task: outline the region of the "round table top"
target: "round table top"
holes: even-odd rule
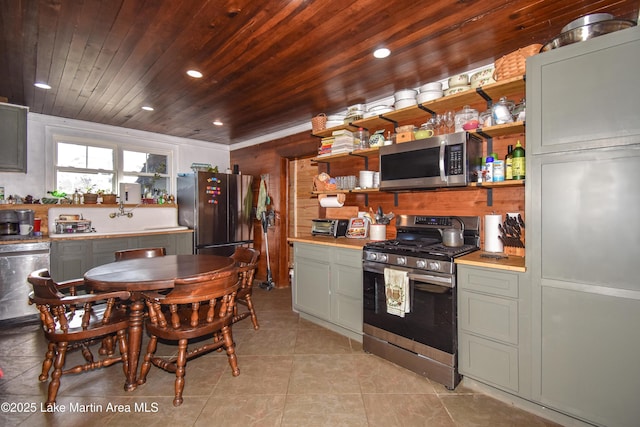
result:
[[[106,291],[124,290],[135,291],[140,291],[173,288],[175,279],[182,279],[205,273],[231,268],[235,265],[234,260],[228,257],[215,255],[170,255],[158,257],[132,259],[114,262],[95,267],[85,273],[84,278],[88,286],[95,290]]]

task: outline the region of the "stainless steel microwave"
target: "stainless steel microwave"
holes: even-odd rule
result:
[[[477,174],[481,167],[482,155],[482,139],[467,132],[460,132],[451,134],[435,136],[430,138],[381,147],[379,151],[380,165],[380,190],[399,190],[426,189],[443,187],[464,186],[477,180]]]
[[[311,231],[312,235],[334,237],[334,238],[346,236],[347,231],[349,224],[349,220],[345,219],[312,219],[312,229]]]

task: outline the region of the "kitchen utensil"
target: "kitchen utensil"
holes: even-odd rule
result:
[[[614,19],[614,16],[608,13],[596,13],[592,14],[586,15],[572,21],[561,29],[561,34],[579,27],[596,23],[602,21],[610,20]]]
[[[611,20],[601,21],[577,27],[562,33],[558,36],[544,45],[540,50],[540,52],[544,52],[564,46],[579,42],[588,40],[599,36],[635,26],[635,22],[628,20],[613,19]]]
[[[443,241],[444,246],[453,247],[459,247],[463,246],[464,242],[464,222],[460,218],[456,217],[451,217],[451,219],[455,219],[460,223],[461,227],[460,229],[452,228],[454,227],[444,229],[442,233]]]

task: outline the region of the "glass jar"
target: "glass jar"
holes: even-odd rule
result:
[[[492,113],[493,123],[496,125],[509,123],[513,123],[512,111],[514,107],[514,103],[511,101],[507,101],[506,97],[502,97],[498,102],[493,105],[492,109]]]
[[[469,126],[474,124],[476,125],[471,128],[476,129],[478,123],[479,115],[478,111],[474,109],[467,105],[465,105],[462,110],[457,112],[454,120],[455,132],[460,132],[464,130],[465,125]]]

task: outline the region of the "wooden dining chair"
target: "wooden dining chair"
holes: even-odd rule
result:
[[[236,302],[245,305],[249,311],[238,314],[238,305],[235,305],[233,323],[237,322],[250,316],[255,330],[259,329],[259,326],[252,299],[252,287],[260,253],[258,250],[246,247],[238,246],[231,257],[235,260],[239,275],[240,285],[236,298]]]
[[[176,279],[174,288],[166,295],[154,292],[143,292],[150,316],[145,323],[147,331],[151,336],[140,372],[139,384],[144,384],[151,365],[175,374],[175,397],[173,401],[174,406],[182,405],[183,399],[184,379],[187,361],[192,358],[215,349],[225,348],[233,376],[239,375],[231,327],[236,293],[240,285],[236,268],[204,274],[186,279]],[[155,356],[158,338],[178,342],[178,355],[170,359]],[[209,336],[210,340],[198,342],[197,347],[187,351],[188,339]]]
[[[126,291],[111,292],[95,294],[91,293],[78,294],[74,288],[83,282],[79,280],[60,283],[53,282],[47,269],[41,269],[33,272],[27,278],[33,289],[29,296],[29,302],[37,306],[44,335],[48,342],[48,346],[39,380],[44,381],[48,380],[50,370],[53,365],[46,404],[51,405],[55,403],[62,375],[73,374],[108,366],[122,360],[125,376],[127,373],[127,350],[126,333],[129,323],[126,311],[119,302],[130,298],[130,293]],[[102,347],[99,353],[105,357],[95,359],[90,347],[94,343],[103,340],[116,333],[119,346],[120,356],[115,355],[112,347]],[[85,362],[65,369],[65,362],[68,351],[80,348]],[[62,291],[69,291],[66,295]]]
[[[120,261],[129,259],[144,258],[149,258],[161,256],[166,256],[166,249],[163,247],[155,247],[153,248],[141,248],[121,250],[115,252],[115,260]]]

